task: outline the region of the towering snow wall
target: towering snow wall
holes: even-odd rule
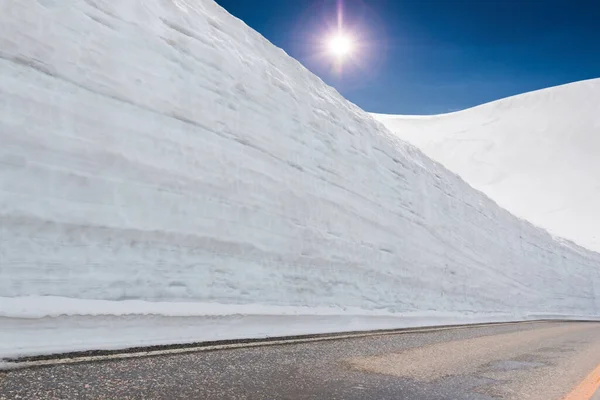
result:
[[[0,295],[5,300],[30,296],[59,296],[77,299],[210,302],[238,305],[357,307],[364,310],[411,311],[598,314],[600,255],[559,240],[512,215],[410,145],[406,144],[291,58],[210,0],[20,0],[0,0]]]
[[[417,117],[413,116],[373,115],[393,132],[419,148],[427,155],[459,175],[475,188],[482,191],[512,213],[550,231],[554,235],[566,238],[594,251],[600,251],[600,187],[599,183],[600,163],[600,78],[545,89],[511,97],[462,111],[441,115]]]

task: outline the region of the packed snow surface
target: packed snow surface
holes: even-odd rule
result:
[[[463,111],[442,115],[422,117],[379,115],[373,115],[403,139],[417,146],[433,159],[441,163],[514,214],[530,221],[557,236],[566,238],[600,253],[600,78],[546,89],[504,99]]]
[[[21,0],[0,0],[0,326],[0,356],[175,342],[407,326],[419,321],[429,323],[521,319],[534,315],[595,316],[600,308],[600,255],[560,240],[505,211],[451,172],[393,134],[262,37],[210,0]]]

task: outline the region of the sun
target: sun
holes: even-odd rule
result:
[[[339,58],[343,58],[347,56],[352,52],[354,45],[352,38],[350,36],[340,33],[338,33],[330,38],[328,42],[328,50],[334,55]]]

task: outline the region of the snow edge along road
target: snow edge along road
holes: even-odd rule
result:
[[[4,359],[41,356],[62,353],[73,353],[93,350],[112,351],[130,348],[224,341],[259,340],[267,338],[369,331],[422,327],[555,319],[566,320],[599,320],[592,316],[536,313],[527,314],[419,311],[396,313],[348,308],[323,307],[319,308],[254,305],[239,305],[129,301],[113,302],[94,300],[79,300],[49,297],[36,299],[16,299],[0,298],[0,325],[4,326],[0,334],[0,357]],[[38,300],[42,300],[47,309],[38,305]]]
[[[516,321],[488,322],[426,326],[420,326],[392,329],[371,330],[304,335],[283,336],[254,339],[239,339],[219,341],[186,343],[140,347],[132,347],[115,350],[91,350],[72,353],[60,353],[43,356],[36,356],[13,358],[6,358],[0,362],[0,370],[6,370],[87,362],[115,360],[133,358],[180,354],[196,352],[279,345],[293,344],[367,337],[431,332],[454,329],[464,329],[491,326],[501,326],[505,325],[568,321],[573,322],[581,322],[600,321],[600,319],[570,319],[533,319]]]

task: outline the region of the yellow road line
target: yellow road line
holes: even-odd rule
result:
[[[563,398],[563,400],[590,400],[600,386],[600,365],[598,365],[573,391]]]

